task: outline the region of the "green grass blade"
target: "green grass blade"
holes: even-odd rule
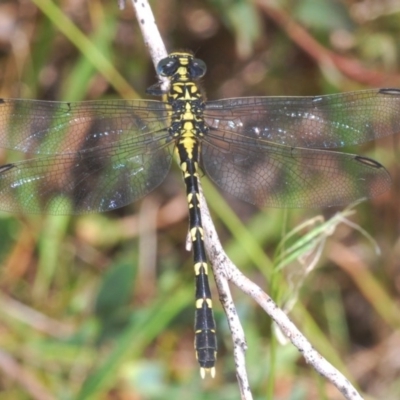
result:
[[[135,98],[139,97],[129,84],[119,73],[114,67],[112,63],[88,37],[61,11],[59,7],[51,1],[47,0],[32,0],[36,5],[52,22],[78,49],[91,63],[108,81],[123,98]]]

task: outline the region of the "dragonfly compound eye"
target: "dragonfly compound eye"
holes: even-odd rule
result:
[[[165,77],[169,77],[173,76],[176,72],[179,66],[179,60],[174,57],[168,57],[163,59],[158,63],[157,68],[157,74]]]
[[[201,78],[205,75],[207,68],[205,63],[200,59],[194,58],[189,64],[188,71],[189,69],[189,74],[192,79],[196,79]]]

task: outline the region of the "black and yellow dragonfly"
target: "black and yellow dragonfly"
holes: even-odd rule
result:
[[[141,100],[112,100],[69,103],[14,99],[0,99],[0,146],[28,154],[26,160],[0,165],[0,210],[17,213],[80,214],[114,210],[141,198],[157,187],[166,177],[175,153],[183,173],[189,208],[190,231],[193,247],[196,288],[195,348],[202,376],[207,372],[214,376],[217,346],[210,290],[207,277],[208,269],[204,246],[198,182],[200,175],[205,174],[221,188],[243,200],[259,206],[284,207],[325,207],[343,205],[364,197],[374,197],[389,189],[391,182],[389,174],[381,164],[369,158],[328,150],[356,144],[400,132],[400,89],[371,90],[316,97],[258,97],[236,98],[205,102],[198,83],[207,70],[204,62],[185,52],[174,52],[158,64],[157,73],[169,79],[170,89],[164,92],[156,85],[150,88],[150,93],[163,95],[163,101]]]

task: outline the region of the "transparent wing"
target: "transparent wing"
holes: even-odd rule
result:
[[[204,114],[207,125],[222,132],[234,133],[255,139],[260,139],[275,143],[294,147],[317,148],[336,148],[363,143],[381,137],[394,134],[400,132],[400,90],[392,89],[378,89],[315,97],[255,97],[227,99],[207,102]]]
[[[130,203],[144,196],[162,182],[169,170],[172,157],[171,150],[168,146],[168,111],[164,103],[153,101],[103,101],[67,103],[10,99],[0,101],[0,146],[28,153],[29,159],[0,167],[0,209],[12,212],[61,214],[74,214],[112,210]]]
[[[256,139],[251,139],[213,130],[207,135],[202,144],[202,166],[206,174],[220,187],[238,198],[258,206],[283,207],[325,207],[343,205],[364,197],[374,197],[389,189],[391,182],[390,176],[383,166],[373,160],[355,155],[325,150],[299,148],[282,145]]]
[[[168,125],[168,106],[163,102],[144,100],[120,100],[90,101],[69,103],[14,99],[0,99],[0,147],[16,150],[26,153],[39,154],[58,154],[75,152],[96,147],[106,146],[126,140],[134,136],[138,138],[145,137],[149,134],[165,130]],[[146,139],[137,139],[141,141]]]
[[[139,146],[136,140],[129,141],[125,140],[123,144],[117,144],[95,148],[90,150],[54,155],[46,155],[20,162],[3,165],[0,169],[0,209],[11,212],[34,213],[44,213],[57,215],[66,214],[80,214],[84,213],[108,211],[124,206],[144,196],[160,184],[168,173],[172,159],[171,148],[165,145],[165,141],[160,139],[144,146]]]

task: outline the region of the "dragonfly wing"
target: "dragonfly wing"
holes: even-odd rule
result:
[[[75,102],[71,103],[13,99],[0,99],[0,147],[12,149],[31,154],[56,154],[77,152],[96,147],[106,146],[129,139],[132,135],[136,137],[146,136],[150,133],[164,131],[168,125],[168,105],[162,102],[146,100],[114,100]]]
[[[204,114],[207,125],[214,129],[255,139],[265,140],[279,144],[294,147],[317,148],[339,148],[345,146],[358,144],[400,132],[400,90],[394,89],[379,89],[344,93],[332,95],[312,97],[255,97],[226,99],[207,102]]]
[[[136,137],[121,143],[117,143],[76,152],[51,155],[44,155],[36,158],[14,163],[7,164],[0,167],[0,209],[9,212],[60,214],[80,214],[84,213],[108,211],[124,206],[144,196],[160,184],[164,179],[169,170],[172,157],[170,146],[166,146],[166,138],[156,141],[139,143]]]
[[[391,181],[390,176],[383,166],[373,160],[355,155],[325,150],[298,148],[260,141],[255,139],[230,137],[224,132],[211,131],[204,140],[202,146],[202,166],[208,176],[220,187],[240,199],[259,206],[282,207],[324,207],[344,205],[361,198],[377,196],[390,188]]]

